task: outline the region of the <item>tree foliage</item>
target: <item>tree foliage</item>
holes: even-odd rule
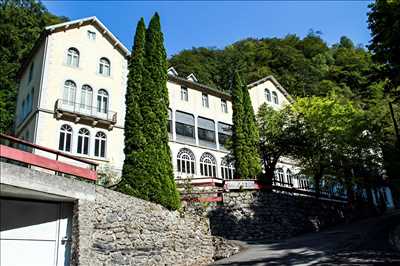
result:
[[[29,54],[40,34],[43,30],[45,26],[60,23],[68,19],[64,17],[59,17],[52,14],[39,2],[32,0],[6,0],[0,2],[0,122],[0,132],[10,132],[13,127],[14,116],[16,104],[16,98],[18,82],[17,74],[24,60]]]
[[[233,110],[232,145],[232,149],[235,165],[235,173],[238,177],[243,179],[256,177],[261,171],[258,145],[259,141],[259,136],[254,113],[249,93],[247,87],[242,82],[239,74],[235,72],[232,84],[232,100]]]
[[[163,36],[161,28],[159,15],[156,13],[152,18],[145,33],[143,20],[139,21],[136,31],[132,57],[129,65],[131,73],[128,78],[127,101],[126,134],[126,141],[125,153],[127,157],[124,164],[124,173],[123,180],[120,185],[121,190],[135,196],[158,203],[170,209],[179,209],[180,201],[175,185],[167,132],[168,110],[169,100],[167,86],[167,64]]]
[[[260,140],[260,152],[264,168],[264,174],[261,179],[264,183],[271,184],[275,174],[276,165],[281,158],[285,156],[290,156],[293,148],[296,144],[300,142],[298,131],[296,127],[297,123],[292,123],[291,116],[291,110],[288,106],[278,111],[265,103],[260,106],[257,116],[257,118]]]

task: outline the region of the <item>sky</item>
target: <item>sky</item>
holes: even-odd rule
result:
[[[247,38],[283,37],[288,34],[295,34],[303,38],[311,30],[322,32],[322,38],[330,45],[338,42],[341,36],[348,36],[356,44],[368,45],[370,37],[367,20],[368,5],[371,1],[255,1],[54,1],[42,1],[51,13],[68,17],[72,20],[95,15],[130,51],[132,45],[134,33],[137,21],[143,16],[147,24],[154,12],[159,12],[164,36],[167,53],[170,56],[182,50],[194,47],[211,47],[222,48],[236,41]]]

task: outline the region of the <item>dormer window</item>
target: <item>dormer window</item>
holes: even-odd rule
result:
[[[172,67],[170,67],[167,72],[169,74],[167,75],[174,76],[178,76],[178,72]]]
[[[272,93],[273,102],[276,104],[279,104],[278,96],[276,92],[275,91],[273,92]]]
[[[100,59],[99,66],[99,74],[106,76],[110,76],[110,62],[107,58],[103,57]]]
[[[202,96],[202,106],[206,108],[209,108],[209,99],[207,94],[203,93]]]
[[[93,42],[96,38],[96,32],[88,30],[87,33],[87,35],[89,40],[93,40]]]
[[[188,90],[187,88],[182,86],[181,89],[181,99],[182,101],[186,101],[187,103],[188,99]]]
[[[198,82],[197,78],[196,77],[192,72],[188,77],[187,75],[187,80],[194,82]]]

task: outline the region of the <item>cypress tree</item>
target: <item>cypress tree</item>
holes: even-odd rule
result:
[[[261,169],[261,168],[258,150],[258,143],[259,139],[254,112],[252,106],[250,97],[246,86],[242,83],[240,75],[235,71],[232,83],[233,124],[232,131],[232,151],[235,162],[235,168],[236,176],[243,179],[246,178],[252,178],[258,175]]]
[[[141,94],[141,110],[143,121],[142,133],[146,137],[147,142],[144,148],[144,159],[143,163],[150,181],[149,187],[149,192],[148,196],[150,200],[161,204],[170,209],[178,209],[180,202],[174,179],[167,129],[169,99],[167,85],[167,61],[166,52],[164,47],[159,15],[155,13],[150,22],[146,32],[145,53],[144,65],[146,69],[143,76],[143,84]]]
[[[143,18],[141,18],[137,24],[132,53],[128,61],[128,67],[129,71],[125,99],[126,108],[124,138],[125,145],[124,149],[125,157],[122,173],[122,179],[119,185],[119,190],[125,193],[148,200],[146,188],[147,190],[145,175],[143,175],[143,170],[141,161],[143,157],[143,149],[146,143],[146,140],[142,132],[143,121],[141,113],[141,95],[144,71],[145,43],[145,36],[146,30]]]
[[[243,101],[244,117],[244,121],[246,141],[246,156],[248,164],[248,177],[254,177],[258,176],[261,171],[261,162],[259,148],[259,144],[260,138],[253,107],[252,104],[248,89],[246,85],[242,86],[243,92]]]

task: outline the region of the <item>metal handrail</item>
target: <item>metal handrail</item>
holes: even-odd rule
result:
[[[1,133],[0,134],[0,139],[4,139],[14,143],[20,144],[33,148],[47,152],[57,155],[57,160],[59,155],[60,156],[67,158],[84,163],[90,165],[92,169],[96,170],[96,168],[98,165],[98,163],[88,160],[72,155],[62,152],[45,147],[36,144],[11,136]]]

